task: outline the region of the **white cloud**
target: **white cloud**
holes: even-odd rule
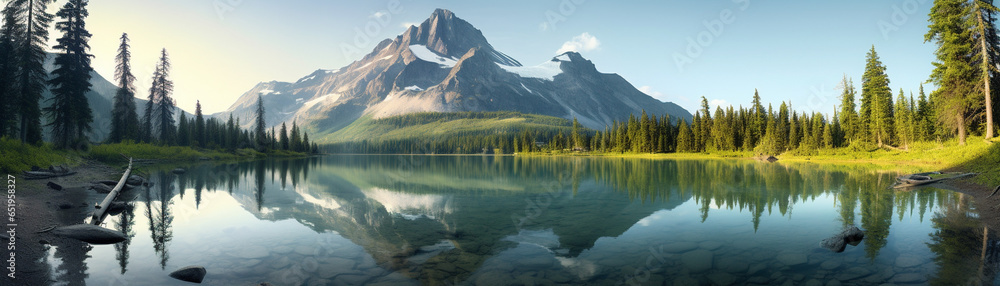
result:
[[[714,99],[709,101],[710,111],[714,113],[717,107],[722,106],[723,109],[727,108],[729,104],[726,100],[720,99]]]
[[[539,24],[539,30],[545,32],[543,31],[547,31],[549,27],[549,24],[547,22],[543,22]]]
[[[401,27],[405,29],[409,28],[411,26],[419,26],[420,24],[421,23],[411,22],[404,22],[400,24]]]
[[[565,42],[559,50],[557,50],[556,54],[561,54],[565,52],[571,51],[580,52],[586,52],[596,50],[600,48],[601,43],[597,38],[593,36],[586,32],[574,37],[569,41]]]
[[[666,102],[672,102],[679,105],[685,105],[690,104],[693,102],[686,97],[679,95],[668,95],[658,91],[653,90],[653,88],[649,86],[642,86],[637,88],[638,90],[658,100]]]
[[[387,15],[388,14],[384,11],[378,11],[369,16],[372,18],[381,18]]]

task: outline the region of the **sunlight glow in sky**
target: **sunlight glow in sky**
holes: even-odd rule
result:
[[[408,25],[422,23],[436,7],[449,9],[481,30],[494,47],[527,65],[538,64],[565,50],[576,50],[595,63],[600,72],[620,74],[638,88],[661,100],[674,102],[693,112],[703,95],[715,104],[749,105],[755,87],[765,102],[774,103],[775,109],[784,100],[791,100],[796,110],[830,113],[839,101],[839,82],[846,73],[859,89],[867,52],[873,44],[886,65],[894,94],[901,88],[915,93],[932,69],[934,45],[923,41],[932,0],[881,1],[769,1],[747,0],[692,1],[634,1],[622,2],[583,0],[545,1],[423,1],[401,0],[348,1],[177,0],[165,1],[139,0],[91,0],[87,25],[93,36],[91,42],[94,68],[108,79],[113,78],[114,58],[121,33],[128,32],[132,40],[134,70],[138,79],[139,97],[148,97],[148,84],[160,49],[166,47],[172,59],[177,106],[193,113],[196,100],[201,100],[206,113],[221,112],[258,82],[276,80],[293,82],[317,69],[339,69],[369,52],[380,40],[401,34]],[[49,10],[56,11],[66,1],[57,1]],[[49,39],[53,44],[60,34],[53,32]]]

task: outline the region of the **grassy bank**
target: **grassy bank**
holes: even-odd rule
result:
[[[53,149],[49,143],[38,146],[27,144],[8,138],[0,138],[0,171],[12,173],[28,170],[33,166],[45,167],[53,165],[62,165],[75,166],[84,160],[91,159],[106,163],[121,163],[128,160],[122,155],[139,159],[154,160],[166,163],[172,163],[189,162],[203,160],[231,160],[252,159],[268,157],[300,157],[308,155],[304,153],[281,150],[264,153],[248,148],[226,151],[177,146],[165,146],[143,143],[120,143],[95,145],[84,151]]]
[[[24,170],[28,170],[33,166],[38,166],[45,167],[53,165],[68,165],[73,166],[78,165],[81,160],[80,153],[76,152],[60,150],[55,150],[48,144],[37,146],[21,143],[19,140],[2,137],[0,140],[0,171],[7,173],[14,173]]]
[[[981,174],[973,179],[977,183],[992,186],[1000,185],[1000,140],[987,141],[980,137],[969,137],[965,146],[959,145],[956,139],[940,142],[919,142],[912,144],[905,149],[874,148],[867,150],[855,147],[850,147],[804,151],[798,150],[776,156],[783,162],[795,162],[868,164],[916,167],[923,170],[932,171],[937,170],[975,172]],[[665,154],[632,153],[553,152],[522,153],[517,156],[582,156],[663,159],[750,159],[759,156],[752,152],[669,153]]]

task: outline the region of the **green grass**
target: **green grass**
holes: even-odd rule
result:
[[[781,162],[804,162],[830,164],[872,164],[881,168],[896,170],[905,169],[909,171],[951,171],[974,172],[980,174],[972,179],[974,182],[988,186],[1000,186],[1000,138],[987,141],[980,137],[970,137],[964,146],[960,145],[956,139],[940,142],[919,142],[912,144],[906,149],[867,148],[855,146],[840,148],[812,150],[794,150],[777,156]],[[715,159],[754,158],[758,154],[747,152],[671,153],[667,154],[625,153],[557,152],[518,154],[518,156],[591,156],[660,159]]]
[[[36,146],[28,144],[23,144],[18,140],[5,137],[0,138],[0,171],[7,173],[12,173],[30,169],[32,166],[45,167],[56,165],[64,164],[72,166],[80,163],[80,156],[74,152],[53,150],[50,144],[45,144],[41,146]]]
[[[120,143],[95,145],[84,151],[53,149],[49,143],[39,146],[24,144],[17,140],[6,138],[0,138],[0,171],[10,173],[28,170],[33,166],[44,167],[63,164],[73,166],[80,164],[87,158],[107,163],[116,164],[128,161],[123,155],[138,159],[156,160],[162,163],[172,163],[198,161],[207,159],[216,161],[248,159],[268,157],[296,157],[307,156],[304,153],[280,150],[263,153],[250,149],[238,149],[230,152],[177,146],[165,146],[143,143]]]
[[[105,144],[93,146],[89,153],[89,157],[104,162],[112,162],[117,163],[127,161],[122,155],[139,159],[148,159],[170,161],[194,161],[203,158],[218,160],[234,159],[245,156],[256,157],[256,151],[245,149],[238,150],[235,154],[209,150],[197,150],[191,147],[169,146],[162,146],[144,143],[116,143],[114,144]]]
[[[472,134],[486,135],[524,130],[549,130],[564,131],[567,135],[571,130],[571,122],[564,119],[549,116],[511,112],[463,112],[461,113],[418,113],[379,119],[375,119],[367,115],[360,118],[346,127],[329,135],[322,137],[319,142],[330,143],[356,142],[361,140],[376,141],[385,141],[418,138],[438,138],[444,136]]]

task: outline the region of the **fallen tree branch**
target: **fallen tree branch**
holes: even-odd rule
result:
[[[1000,192],[1000,186],[997,186],[997,187],[987,198],[994,196],[999,190]]]
[[[130,176],[132,169],[132,160],[130,157],[128,167],[125,171],[121,178],[116,185],[100,204],[95,206],[96,209],[93,215],[91,222],[94,225],[100,225],[112,202],[118,196],[120,192],[124,187],[127,180]]]

